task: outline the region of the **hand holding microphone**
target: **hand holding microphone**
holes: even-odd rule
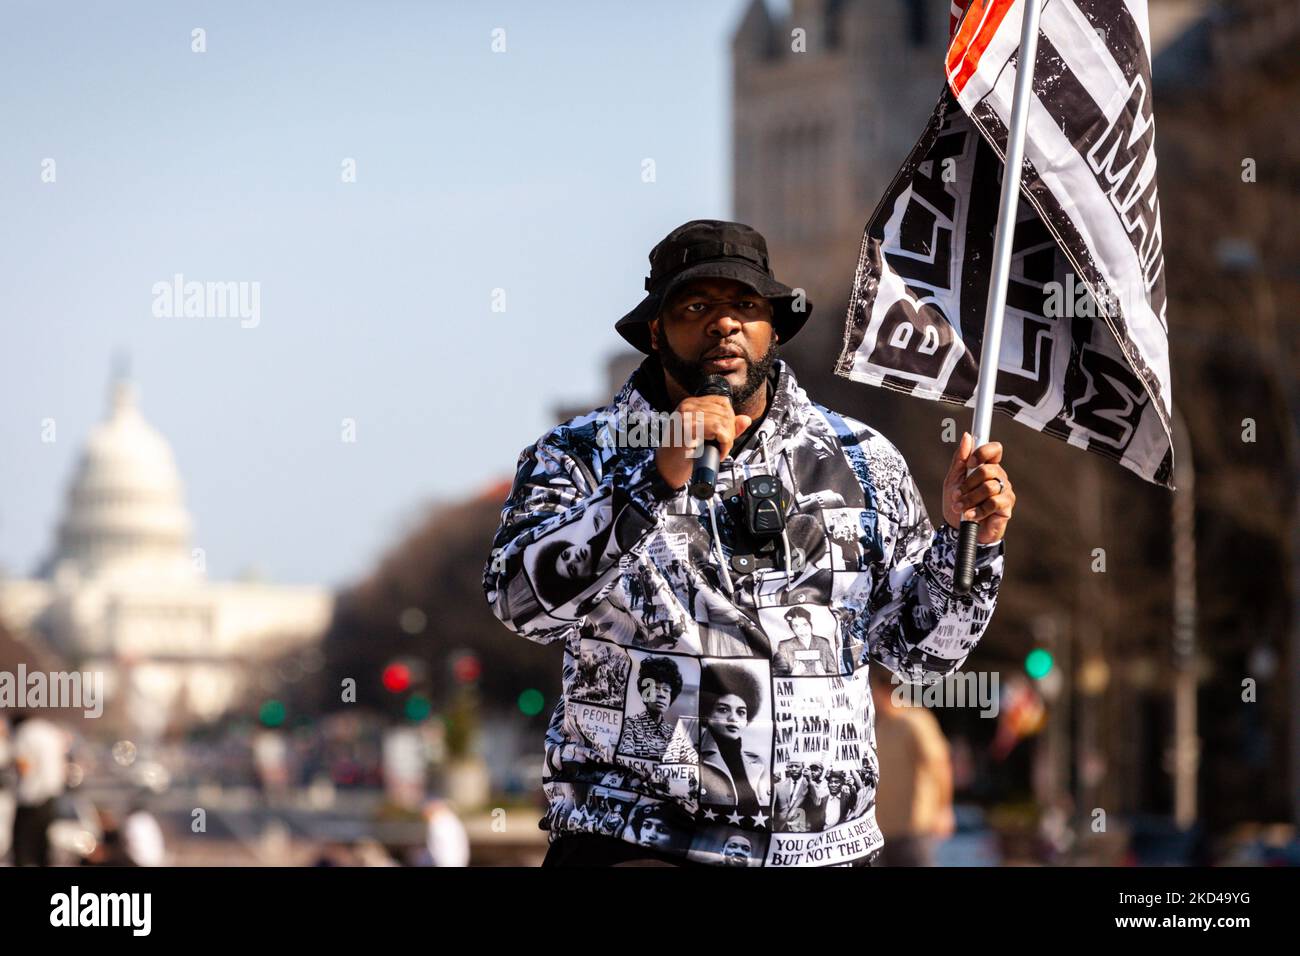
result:
[[[728,455],[737,436],[745,431],[752,422],[751,416],[735,414],[731,404],[729,384],[723,376],[710,376],[696,396],[686,398],[678,405],[676,412],[683,424],[684,437],[694,446],[704,442],[703,450],[693,457],[688,454],[689,448],[684,444],[661,445],[656,452],[656,464],[661,475],[670,486],[678,488],[690,482],[693,494],[707,498],[712,495],[718,462]]]

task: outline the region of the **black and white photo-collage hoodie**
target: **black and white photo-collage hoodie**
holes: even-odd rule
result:
[[[1002,574],[1003,544],[978,547],[976,586],[966,599],[951,595],[958,533],[943,522],[936,532],[901,453],[874,429],[811,401],[783,359],[773,363],[767,411],[719,467],[716,495],[706,503],[668,485],[658,473],[649,441],[629,441],[638,423],[669,410],[656,357],[651,356],[629,377],[612,404],[559,425],[522,452],[484,574],[483,587],[496,618],[529,641],[563,644],[562,692],[546,730],[543,785],[549,808],[540,823],[553,841],[569,833],[591,833],[709,864],[777,867],[847,865],[878,853],[884,841],[874,819],[878,766],[868,668],[879,665],[911,683],[932,683],[957,670],[978,642],[992,615]],[[747,477],[776,475],[790,496],[784,534],[755,539],[746,530],[737,495]]]

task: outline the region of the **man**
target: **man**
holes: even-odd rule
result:
[[[748,867],[753,848],[751,840],[742,834],[732,834],[723,845],[721,853],[724,866]]]
[[[824,676],[837,673],[837,662],[830,641],[813,633],[811,614],[803,607],[796,606],[783,615],[794,636],[779,643],[774,666],[774,672],[781,675],[796,676],[815,675]]]
[[[804,792],[802,796],[802,806],[809,831],[816,832],[826,828],[826,806],[829,795],[829,785],[823,778],[825,767],[822,759],[814,759],[809,762],[807,772],[804,778]]]
[[[831,524],[830,531],[831,539],[837,554],[838,560],[836,567],[852,570],[860,567],[862,555],[858,539],[858,532],[851,522],[842,515],[836,515]]]
[[[801,760],[793,759],[786,763],[784,770],[785,776],[778,781],[774,789],[774,825],[777,830],[789,830],[793,812],[800,806],[804,789],[802,785],[803,764]]]
[[[852,776],[852,786],[854,791],[855,803],[852,815],[857,816],[862,814],[869,806],[873,805],[877,795],[878,774],[873,759],[876,751],[873,737],[869,742],[869,753],[863,755],[861,769],[854,769]]]
[[[494,614],[517,634],[543,644],[565,639],[565,675],[573,674],[579,627],[626,613],[634,576],[645,575],[659,598],[678,607],[687,626],[658,650],[688,658],[704,658],[698,625],[745,619],[744,661],[725,665],[749,673],[760,686],[718,695],[689,695],[701,703],[696,719],[727,731],[744,723],[745,745],[720,754],[736,805],[729,814],[688,792],[665,798],[674,847],[721,844],[734,828],[754,833],[760,865],[807,865],[809,854],[779,853],[771,833],[772,742],[794,737],[801,715],[842,713],[867,740],[872,719],[867,677],[871,662],[916,681],[935,681],[961,665],[986,628],[1001,580],[1004,533],[1016,500],[996,442],[976,448],[967,434],[954,452],[943,487],[943,520],[936,532],[901,453],[876,430],[812,401],[777,352],[807,321],[812,307],[802,292],[775,280],[763,236],[743,224],[697,219],[674,230],[652,250],[644,300],[615,324],[623,338],[648,356],[609,405],[556,427],[522,452],[484,574],[484,591]],[[791,680],[777,672],[775,639],[760,626],[761,605],[817,606],[831,611],[837,647],[861,647],[852,672]],[[565,689],[547,733],[543,785],[549,803],[560,805],[609,768],[609,754],[586,742]],[[765,475],[777,479],[789,504],[783,528],[824,529],[792,546],[790,534],[748,524],[737,509],[746,478]],[[833,568],[824,501],[857,513],[861,567]],[[827,860],[838,865],[868,865],[883,845],[870,800],[863,815],[838,826],[847,857]],[[964,599],[951,594],[959,526],[964,514],[979,523],[976,590]],[[549,589],[553,544],[593,540],[576,594]],[[599,434],[636,435],[614,423],[669,415],[683,427],[659,430],[660,442],[590,440],[593,423],[611,424]],[[700,447],[705,440],[717,443],[720,461],[714,496],[703,502],[687,493]],[[696,586],[695,616],[665,575],[676,543],[685,541]],[[580,854],[561,848],[571,837],[552,829],[551,848],[568,863],[602,864],[615,858],[612,839],[587,839]],[[661,799],[652,779],[633,773],[627,783],[646,806]],[[732,397],[698,394],[711,375],[726,379]],[[717,674],[716,662],[701,661],[682,674]],[[761,773],[747,765],[751,753],[765,763]],[[638,631],[651,625],[634,617]]]

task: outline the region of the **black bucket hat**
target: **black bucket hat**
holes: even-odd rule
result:
[[[699,278],[719,278],[736,280],[746,284],[773,304],[773,327],[782,343],[789,341],[809,318],[813,306],[806,296],[800,297],[799,310],[795,310],[796,290],[777,281],[771,271],[766,241],[758,231],[744,224],[717,220],[693,220],[676,228],[652,249],[649,258],[651,270],[645,281],[646,296],[639,305],[616,322],[616,329],[624,339],[644,354],[653,354],[648,325],[658,314],[663,304],[682,283]]]

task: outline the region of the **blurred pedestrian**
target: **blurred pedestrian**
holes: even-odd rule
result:
[[[125,849],[127,854],[135,865],[143,867],[163,866],[166,861],[165,839],[161,827],[156,819],[141,801],[135,801],[122,826],[122,831]]]
[[[16,786],[17,774],[15,769],[12,742],[9,721],[4,714],[0,712],[0,860],[5,859],[11,847],[13,820],[16,807]]]
[[[438,867],[465,867],[469,865],[470,847],[467,833],[464,826],[450,805],[444,800],[435,798],[426,804],[424,814],[427,822],[426,839],[431,865]]]
[[[263,795],[268,805],[276,805],[282,802],[289,788],[288,746],[284,736],[280,731],[269,729],[260,729],[253,739],[253,754],[257,777]]]
[[[13,758],[18,774],[12,843],[15,866],[49,866],[50,845],[48,831],[55,817],[55,802],[65,792],[67,785],[67,758],[69,743],[66,733],[49,720],[20,712],[13,717]]]
[[[954,831],[952,771],[948,745],[936,718],[925,707],[896,705],[893,699],[895,684],[883,668],[872,671],[871,677],[875,714],[875,732],[880,771],[876,816],[884,837],[883,866],[932,866],[934,844]]]

